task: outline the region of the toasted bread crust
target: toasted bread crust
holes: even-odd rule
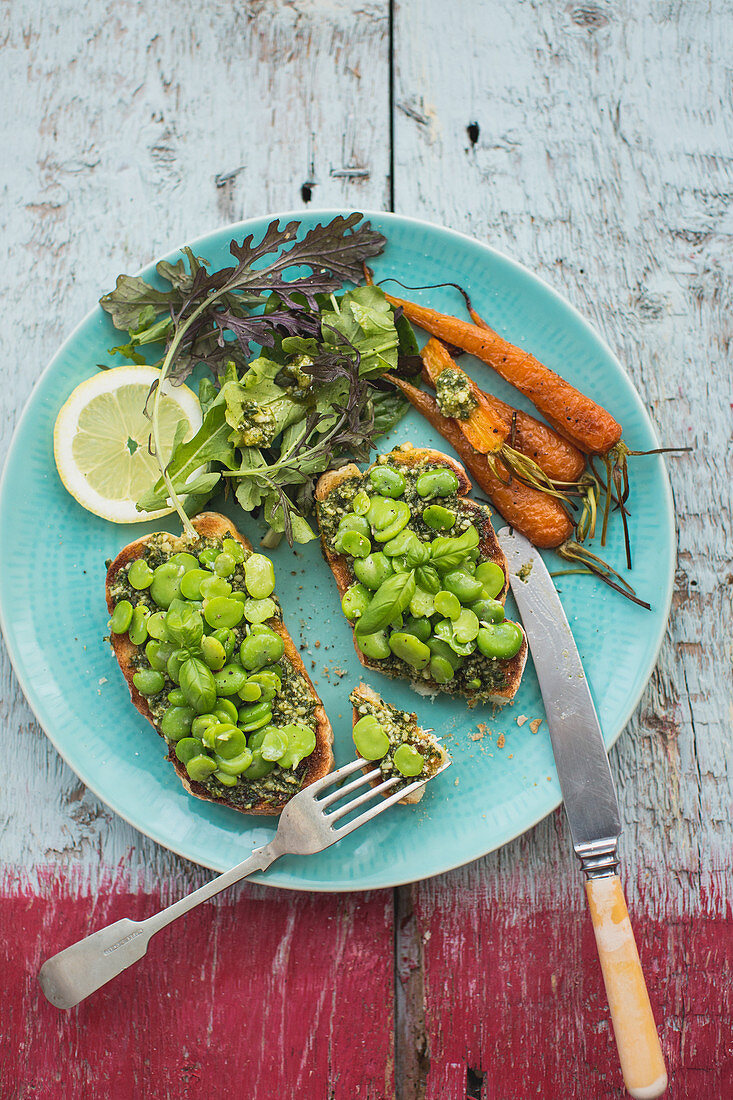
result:
[[[459,481],[458,493],[463,508],[470,516],[479,533],[479,548],[482,558],[493,561],[502,568],[505,576],[504,586],[495,599],[504,604],[508,590],[508,566],[490,521],[490,509],[466,498],[473,486],[462,465],[452,457],[430,448],[415,448],[408,444],[390,452],[390,463],[414,468],[427,463],[444,465],[454,471]],[[505,686],[482,698],[497,704],[505,704],[513,699],[519,687],[528,653],[527,640],[524,636],[521,648],[515,656],[506,662],[506,681]],[[354,463],[325,472],[318,481],[315,492],[316,502],[325,501],[329,494],[352,477],[362,475],[359,469]],[[321,538],[324,555],[334,575],[339,593],[342,597],[353,581],[346,556],[332,552]],[[446,690],[433,680],[420,676],[410,677],[400,671],[385,669],[379,662],[368,659],[360,651],[354,634],[353,639],[356,653],[363,666],[394,678],[408,678],[412,683],[437,691]],[[470,706],[478,700],[469,693],[464,693]]]
[[[305,680],[316,703],[316,747],[307,761],[307,768],[301,789],[330,772],[335,764],[332,750],[333,732],[329,719],[298,652],[282,620],[270,619],[267,623],[284,641],[285,655],[295,669]],[[212,797],[205,786],[189,778],[184,765],[178,759],[170,747],[167,758],[172,763],[184,787],[197,798],[229,807],[245,814],[274,815],[280,813],[286,802],[272,803],[262,800],[249,808],[242,808],[228,801],[224,793],[221,798]],[[138,650],[126,634],[111,636],[111,644],[130,691],[132,702],[140,713],[155,727],[154,720],[145,697],[139,693],[133,682],[134,669],[132,659]],[[251,552],[251,544],[226,517],[218,513],[202,512],[191,521],[199,536],[205,538],[233,538]],[[106,579],[106,599],[110,615],[114,609],[111,587],[118,573],[134,560],[141,557],[150,536],[125,546],[109,566]],[[175,552],[186,549],[187,543],[185,536],[178,538],[171,535],[171,544]]]
[[[449,758],[448,753],[437,741],[434,737],[418,725],[416,713],[410,716],[414,721],[414,731],[420,740],[430,743],[440,755],[440,762],[439,767],[443,766]],[[361,683],[352,693],[356,695],[363,701],[378,707],[387,707],[381,696],[368,685]],[[412,792],[399,800],[401,804],[417,804],[422,798],[426,787],[424,787],[416,791]],[[353,707],[352,729],[360,717],[357,707]],[[382,781],[378,778],[370,780],[370,786],[375,787]],[[368,769],[362,769],[365,775]]]

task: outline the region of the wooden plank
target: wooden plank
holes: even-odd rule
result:
[[[488,882],[484,865],[452,877],[452,895],[459,903],[446,905],[446,890],[416,889],[416,919],[423,946],[426,993],[426,1037],[429,1068],[423,1077],[426,1100],[466,1095],[472,1082],[482,1081],[481,1100],[503,1100],[507,1097],[592,1096],[596,1100],[620,1100],[625,1096],[593,936],[579,880],[571,891],[560,888],[549,870],[539,875],[530,898],[526,896],[525,874],[512,869]],[[661,917],[640,905],[631,911],[639,949],[654,1001],[670,1077],[671,1093],[674,1097],[729,1096],[733,1087],[733,1064],[727,1052],[733,1025],[733,990],[721,976],[729,971],[733,948],[731,916]]]
[[[583,4],[522,4],[485,0],[461,7],[461,19],[446,20],[444,4],[397,2],[395,28],[395,209],[462,229],[522,260],[572,301],[601,331],[632,375],[666,444],[693,444],[695,455],[669,459],[680,527],[680,555],[673,615],[657,669],[628,730],[611,755],[625,822],[623,853],[626,883],[678,1096],[728,1095],[730,1067],[725,1041],[731,1011],[703,981],[693,991],[686,975],[729,972],[732,837],[729,750],[730,666],[719,659],[730,614],[731,470],[725,449],[730,419],[730,363],[726,356],[730,292],[731,158],[723,141],[733,5]],[[556,813],[522,839],[466,870],[417,886],[401,904],[410,934],[397,950],[411,961],[403,992],[411,1018],[400,1026],[414,1047],[400,1055],[415,1079],[404,1096],[463,1095],[468,1083],[472,1096],[621,1095],[601,987],[582,907],[581,886],[563,819]],[[467,1075],[470,1067],[487,1072],[482,1086]]]
[[[0,180],[6,197],[8,261],[0,272],[0,292],[7,308],[23,319],[22,339],[7,325],[0,336],[1,406],[0,429],[4,447],[32,385],[62,340],[122,271],[133,271],[164,252],[220,224],[277,209],[305,208],[300,187],[310,180],[310,205],[381,207],[388,193],[388,2],[328,2],[216,3],[206,8],[164,0],[149,12],[126,0],[113,9],[97,0],[83,6],[68,4],[53,15],[23,0],[8,15],[0,82],[3,101],[20,105],[8,124]],[[18,762],[17,781],[0,789],[0,824],[5,862],[27,869],[56,860],[84,866],[91,876],[124,860],[132,880],[140,874],[151,887],[181,864],[113,816],[82,788],[34,723],[3,652],[0,670],[9,751]]]
[[[0,896],[0,960],[7,994],[3,1009],[4,1050],[0,1063],[0,1094],[4,1097],[28,1096],[101,1098],[186,1097],[196,1100],[231,1096],[234,1081],[243,1096],[255,1098],[295,1095],[342,1100],[381,1100],[393,1091],[392,954],[392,892],[355,896],[294,894],[261,888],[240,888],[214,904],[206,904],[152,940],[146,959],[70,1013],[59,1013],[44,998],[34,977],[43,957],[96,927],[124,917],[139,919],[160,907],[167,891],[134,892],[119,874],[100,882],[93,898],[82,898],[64,874],[53,868],[45,875],[42,890],[19,890],[5,879]]]
[[[327,2],[274,0],[200,5],[164,0],[151,8],[123,0],[112,9],[98,1],[46,10],[21,0],[5,13],[0,92],[15,109],[6,119],[1,174],[8,259],[0,272],[2,300],[18,322],[0,333],[0,431],[5,445],[31,386],[58,345],[120,271],[132,271],[163,252],[220,224],[272,210],[334,205],[383,207],[389,190],[388,0]],[[14,761],[12,782],[0,784],[0,841],[6,872],[0,881],[0,931],[4,988],[0,1093],[3,1097],[226,1096],[233,1080],[253,1100],[294,1092],[336,1100],[379,1099],[393,1091],[392,894],[311,896],[244,886],[156,938],[145,961],[78,1011],[59,1015],[42,997],[34,978],[43,957],[109,920],[144,915],[201,883],[209,875],[157,847],[114,816],[78,782],[36,725],[1,650],[3,751]]]

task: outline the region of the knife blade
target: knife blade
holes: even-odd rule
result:
[[[621,831],[619,807],[601,729],[581,660],[566,616],[553,582],[539,552],[525,537],[505,527],[496,534],[509,566],[509,582],[522,619],[543,699],[561,789],[575,849],[581,860],[605,857],[614,862],[617,841]]]
[[[667,1087],[667,1073],[623,891],[618,874],[617,844],[621,829],[619,808],[600,726],[578,650],[554,584],[539,553],[524,536],[508,527],[497,532],[497,538],[507,560],[508,579],[523,622],[542,695],[561,789],[574,846],[586,876],[586,891],[624,1079],[628,1092],[638,1100],[660,1097]]]

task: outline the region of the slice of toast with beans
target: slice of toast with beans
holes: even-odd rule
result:
[[[492,529],[489,508],[467,497],[472,485],[460,462],[438,451],[406,444],[379,458],[364,473],[353,463],[322,474],[316,488],[316,508],[324,555],[335,577],[345,614],[353,629],[356,652],[364,667],[410,681],[416,690],[465,695],[470,705],[487,702],[504,704],[517,693],[527,656],[527,643],[521,625],[505,620],[503,605],[508,590],[506,561]]]
[[[419,726],[416,714],[400,710],[387,702],[368,685],[362,683],[349,694],[353,709],[353,738],[357,752],[365,759],[373,762],[372,767],[378,767],[381,774],[369,781],[374,788],[386,779],[397,780],[394,790],[398,790],[420,778],[430,779],[450,761],[450,757],[432,731]],[[425,787],[406,794],[400,801],[406,804],[414,804],[422,799]],[[390,789],[384,797],[393,793]]]
[[[328,773],[333,768],[332,731],[326,712],[287,630],[274,591],[274,569],[268,558],[257,553],[224,515],[203,512],[193,519],[196,539],[159,532],[128,544],[108,566],[106,584],[112,647],[130,689],[133,704],[164,739],[168,747],[168,757],[185,788],[196,797],[251,814],[276,815],[296,792]]]

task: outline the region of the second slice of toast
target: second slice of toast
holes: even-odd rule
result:
[[[438,684],[425,669],[417,670],[393,655],[379,660],[367,656],[360,650],[356,634],[354,642],[357,655],[364,667],[392,676],[409,679],[416,690],[428,693],[443,692],[465,696],[470,705],[488,702],[504,704],[513,699],[519,687],[528,652],[526,636],[515,655],[507,659],[487,658],[476,652],[467,658],[450,681]],[[504,585],[495,598],[503,605],[508,590],[507,563],[492,527],[489,508],[467,497],[472,485],[462,465],[456,460],[436,450],[404,444],[383,457],[381,461],[414,476],[421,470],[447,468],[458,478],[458,491],[450,503],[464,522],[470,522],[479,532],[478,561],[496,563],[504,572]],[[336,549],[334,537],[338,516],[347,511],[357,492],[364,488],[371,493],[368,477],[370,470],[380,464],[379,460],[362,473],[354,463],[326,472],[318,481],[316,489],[316,506],[324,555],[332,571],[341,597],[355,582],[353,559]],[[474,686],[478,678],[480,687]]]

